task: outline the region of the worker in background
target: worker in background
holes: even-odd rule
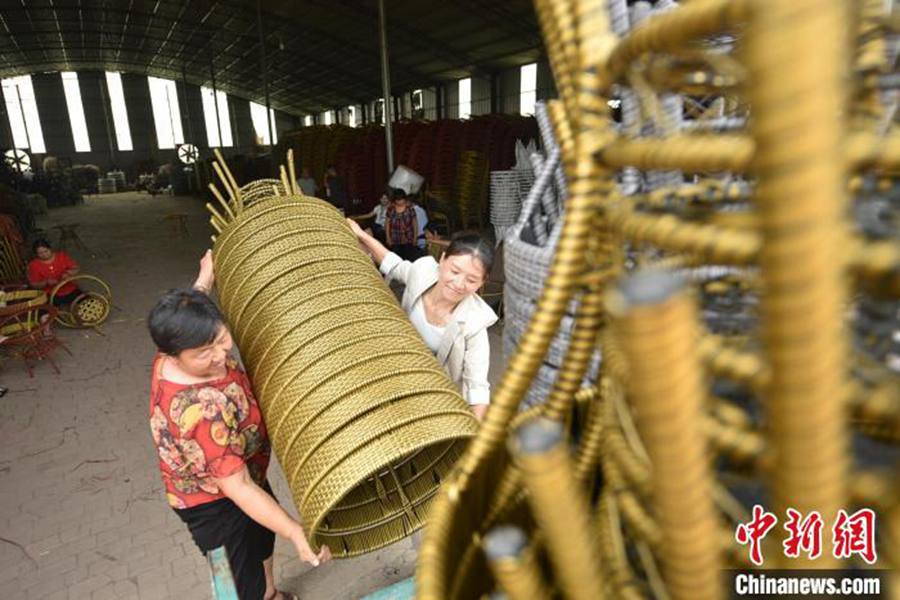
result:
[[[163,295],[149,314],[148,327],[158,352],[153,363],[149,412],[150,426],[168,503],[185,523],[198,547],[204,554],[224,545],[240,600],[290,600],[296,596],[275,589],[272,556],[275,532],[291,541],[301,560],[317,567],[331,558],[329,547],[323,546],[318,553],[313,550],[300,523],[293,519],[277,502],[265,477],[270,458],[270,445],[265,422],[246,374],[231,357],[232,338],[221,313],[208,295],[214,283],[212,254],[208,251],[201,261],[199,274],[192,290],[172,290]]]
[[[55,251],[46,239],[40,238],[31,245],[35,258],[28,263],[27,270],[27,277],[30,286],[35,289],[41,289],[49,296],[60,282],[78,274],[79,266],[65,251],[59,250]],[[70,304],[74,299],[82,293],[75,283],[69,282],[60,287],[53,299],[54,305],[63,306]]]
[[[315,179],[310,176],[310,172],[306,166],[301,169],[301,176],[297,182],[304,196],[315,197],[318,189]]]
[[[344,179],[338,175],[337,171],[334,165],[328,165],[324,179],[326,200],[346,214],[349,207],[349,196]]]
[[[387,192],[384,192],[379,199],[379,204],[373,209],[374,217],[374,222],[372,228],[374,234],[376,238],[383,242],[386,240],[385,235],[385,228],[386,224],[387,210],[391,202]]]
[[[411,262],[390,251],[352,219],[347,219],[348,225],[388,279],[405,284],[401,304],[418,332],[460,391],[474,413],[479,419],[483,418],[490,401],[490,388],[488,377],[490,358],[490,344],[487,330],[499,318],[476,292],[483,286],[492,268],[494,255],[492,246],[477,235],[466,235],[454,239],[443,253],[439,262],[429,255]]]
[[[368,231],[371,234],[382,243],[386,243],[385,234],[385,228],[387,211],[391,201],[387,191],[381,195],[378,204],[368,213],[360,215],[354,215],[353,218],[358,222],[364,222],[369,219],[374,217],[374,221]]]
[[[386,243],[390,250],[404,260],[414,261],[425,253],[416,245],[419,232],[418,217],[413,205],[403,189],[393,189],[391,203],[386,211],[385,230]]]
[[[429,221],[426,210],[417,202],[413,201],[413,207],[416,213],[418,227],[416,245],[424,256],[426,252],[427,242],[425,232]]]

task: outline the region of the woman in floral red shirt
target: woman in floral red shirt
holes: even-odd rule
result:
[[[200,273],[193,290],[171,290],[159,300],[148,318],[149,331],[159,351],[153,366],[150,405],[150,425],[169,504],[186,524],[202,553],[224,545],[241,600],[284,600],[292,596],[275,590],[272,563],[275,531],[291,540],[301,559],[315,566],[330,559],[330,550],[323,546],[318,554],[310,547],[302,526],[278,505],[266,480],[270,449],[265,423],[247,377],[230,357],[233,341],[220,312],[207,295],[213,283],[212,254],[208,252],[201,261]]]

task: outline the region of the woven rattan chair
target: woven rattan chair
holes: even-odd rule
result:
[[[294,194],[259,200],[250,206],[239,200],[224,168],[223,185],[228,181],[229,199],[217,198],[225,214],[211,210],[213,227],[218,231],[213,248],[219,299],[247,368],[266,421],[274,450],[285,471],[297,507],[315,545],[328,545],[336,558],[355,556],[397,541],[424,525],[432,497],[477,429],[477,423],[453,384],[419,337],[371,261],[360,250],[341,213],[323,201]],[[283,181],[291,180],[282,168]]]
[[[446,213],[438,211],[431,211],[429,214],[429,228],[436,230],[441,235],[448,237],[450,236],[451,232],[450,220]]]
[[[432,256],[434,259],[439,261],[442,254],[446,250],[450,243],[448,240],[438,239],[431,239],[427,240],[427,248],[428,254]]]
[[[263,200],[269,199],[276,195],[284,194],[284,187],[280,181],[275,179],[260,179],[249,183],[241,188],[241,194],[245,206],[249,206]]]
[[[46,295],[39,293],[40,295],[29,301],[18,302],[0,309],[0,352],[11,358],[17,358],[22,360],[30,377],[33,377],[32,362],[47,359],[55,371],[59,375],[59,369],[52,357],[52,353],[59,347],[71,355],[70,351],[56,336],[52,326],[57,315],[57,309],[46,301]],[[45,303],[35,304],[34,299],[42,299]]]
[[[110,287],[106,282],[96,276],[84,274],[68,278],[58,283],[51,292],[50,301],[52,303],[59,290],[68,283],[78,283],[81,293],[67,306],[59,307],[55,318],[59,324],[69,328],[97,328],[108,318],[112,304],[112,296]],[[82,289],[82,285],[86,283],[91,286],[91,289]]]
[[[21,308],[24,306],[39,306],[48,302],[47,296],[43,291],[30,289],[24,284],[14,284],[16,285],[0,286],[0,314],[5,314],[12,310]]]

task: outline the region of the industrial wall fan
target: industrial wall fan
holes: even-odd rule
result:
[[[7,150],[4,154],[4,162],[16,171],[20,173],[31,171],[31,158],[27,152],[23,150],[14,148]]]
[[[195,145],[186,143],[178,146],[177,153],[178,158],[180,159],[182,163],[189,165],[196,163],[199,156],[199,150]]]

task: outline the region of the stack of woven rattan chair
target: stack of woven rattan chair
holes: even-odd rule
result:
[[[13,216],[0,213],[0,284],[9,283],[17,283],[24,280],[25,272],[25,263],[22,256],[22,247],[24,240],[21,230]]]
[[[560,224],[538,248],[553,247],[540,286],[531,285],[537,305],[513,351],[482,427],[433,505],[417,571],[417,597],[427,600],[469,599],[500,593],[507,598],[717,599],[730,596],[723,570],[749,568],[760,562],[741,533],[759,525],[757,504],[778,521],[761,547],[767,567],[801,569],[858,568],[863,576],[883,576],[900,590],[900,489],[896,475],[900,434],[900,381],[892,342],[900,300],[900,245],[896,222],[895,184],[900,166],[900,140],[895,123],[897,90],[895,22],[881,1],[792,0],[699,0],[655,3],[658,14],[641,15],[621,0],[536,0],[535,4],[560,96],[547,106],[568,184]],[[568,316],[571,320],[570,342],[545,403],[520,412]],[[876,514],[871,556],[834,547],[850,514],[862,519]],[[821,553],[785,544],[794,515],[822,517]],[[530,283],[511,266],[508,243],[506,280],[522,292]],[[593,384],[583,385],[599,346],[603,362]],[[626,96],[639,108],[626,117]]]
[[[514,148],[517,138],[526,141],[535,139],[537,127],[534,118],[505,115],[482,115],[465,122],[447,119],[432,122],[407,120],[393,123],[394,163],[408,165],[426,178],[429,195],[441,203],[437,209],[449,215],[456,225],[464,213],[467,224],[482,224],[478,220],[486,208],[488,180],[482,162],[491,170],[508,170],[515,162]],[[285,135],[280,144],[285,151],[291,149],[302,167],[309,168],[311,176],[321,182],[325,168],[334,163],[340,175],[346,178],[351,197],[361,202],[360,210],[365,210],[377,203],[390,175],[387,171],[384,126],[370,125],[354,128],[344,125],[316,125],[303,128]],[[463,158],[460,154],[467,151],[477,152],[480,158],[473,162],[473,155]]]
[[[432,178],[429,182],[429,195],[443,203],[443,212],[450,214],[449,208],[451,205],[453,192],[457,174],[457,164],[459,153],[459,143],[458,139],[462,125],[460,121],[442,120],[434,124],[436,130],[432,152]]]
[[[503,348],[505,357],[512,356],[521,342],[536,309],[539,296],[556,250],[563,222],[561,218],[563,201],[567,192],[559,161],[559,147],[556,141],[543,103],[537,103],[537,118],[541,126],[542,144],[549,154],[545,157],[532,154],[535,180],[524,202],[517,220],[503,238],[505,247],[504,266],[505,271]],[[527,408],[541,404],[547,400],[564,361],[571,339],[578,302],[574,301],[568,308],[551,343],[541,366],[535,376],[521,406]],[[591,366],[585,376],[588,383],[596,375],[601,353],[596,351],[591,361]]]
[[[495,231],[496,239],[501,240],[505,237],[506,231],[517,222],[524,200],[534,181],[534,172],[530,168],[495,171],[490,172],[490,219]]]
[[[463,229],[472,226],[480,228],[482,224],[482,216],[486,207],[489,175],[487,160],[482,153],[472,150],[467,150],[460,153],[458,165],[455,197]]]
[[[432,177],[434,142],[437,131],[435,127],[419,123],[412,134],[413,140],[409,148],[406,164],[412,169],[424,177],[426,181],[431,181]]]

